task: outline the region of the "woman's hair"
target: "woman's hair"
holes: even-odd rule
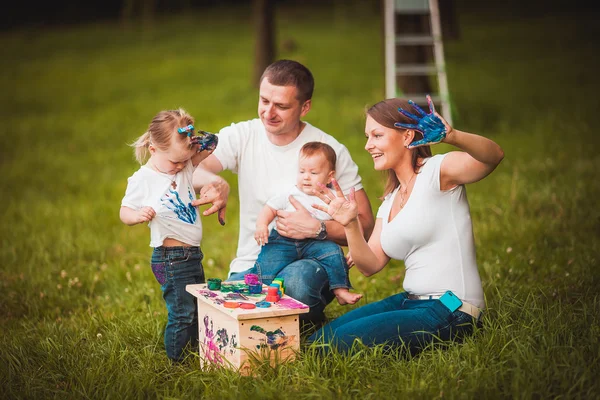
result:
[[[333,148],[329,145],[325,143],[319,142],[308,142],[304,144],[300,150],[300,157],[309,157],[318,154],[322,155],[327,161],[329,165],[331,171],[335,171],[336,167],[337,157],[335,152]]]
[[[131,145],[134,149],[136,159],[141,165],[145,162],[149,155],[149,150],[148,148],[150,144],[162,150],[167,150],[171,144],[172,136],[175,133],[182,143],[187,139],[187,135],[177,133],[178,128],[186,127],[195,123],[193,119],[184,109],[180,108],[175,110],[160,111],[151,121],[146,132],[138,138]]]
[[[279,86],[294,86],[297,90],[297,99],[302,103],[312,98],[314,87],[314,79],[312,74],[308,68],[298,62],[290,60],[280,60],[273,63],[266,68],[261,77],[259,82],[262,83],[263,79],[267,78],[272,85]]]
[[[398,107],[410,112],[412,107],[407,100],[396,98],[391,98],[379,102],[369,108],[366,113],[378,123],[384,127],[396,130],[400,132],[406,129],[394,127],[394,123],[398,122],[406,124],[416,124],[416,121],[402,114],[398,111]],[[432,156],[430,146],[423,146],[412,149],[412,166],[415,173],[417,173],[418,169],[423,165],[419,162],[419,158],[426,158]],[[382,199],[398,187],[400,183],[394,171],[390,169],[387,172],[387,179]],[[418,140],[422,138],[422,134],[416,130],[414,140]]]

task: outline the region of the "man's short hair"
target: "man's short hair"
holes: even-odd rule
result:
[[[308,68],[298,62],[284,59],[274,62],[266,68],[261,77],[260,82],[262,83],[263,79],[267,78],[272,85],[281,86],[292,86],[296,87],[298,92],[297,99],[302,103],[312,98],[314,87],[314,79],[312,74]]]

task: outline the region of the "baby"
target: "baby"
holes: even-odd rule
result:
[[[318,182],[326,186],[335,177],[336,153],[329,145],[319,142],[308,142],[301,148],[299,158],[299,165],[296,185],[268,200],[258,216],[256,226],[255,239],[259,245],[263,246],[253,269],[260,275],[265,284],[274,279],[281,270],[290,263],[302,259],[313,259],[323,266],[328,276],[330,288],[341,305],[356,303],[363,295],[349,292],[350,285],[346,260],[340,246],[326,239],[325,220],[332,220],[329,215],[313,208],[311,204],[326,204],[315,195]],[[269,233],[269,225],[275,219],[277,210],[296,211],[289,201],[290,195],[300,202],[315,218],[321,221],[321,227],[314,238],[300,240],[288,238],[279,234],[275,228]]]

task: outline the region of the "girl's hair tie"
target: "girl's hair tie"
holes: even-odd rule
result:
[[[193,134],[194,129],[195,129],[193,125],[189,124],[191,125],[185,126],[187,127],[178,128],[177,132],[180,134],[183,134],[189,136],[187,137],[191,137]]]

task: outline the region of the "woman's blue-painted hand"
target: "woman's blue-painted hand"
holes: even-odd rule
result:
[[[443,141],[446,137],[447,133],[451,131],[452,129],[447,123],[435,110],[435,108],[430,96],[427,94],[427,101],[429,106],[430,112],[429,114],[424,111],[415,103],[411,100],[408,101],[411,106],[416,110],[419,115],[413,114],[401,108],[397,110],[407,117],[416,121],[416,124],[395,123],[394,125],[399,128],[409,129],[417,131],[423,135],[422,139],[414,141],[408,146],[409,149],[421,146],[435,144]]]

